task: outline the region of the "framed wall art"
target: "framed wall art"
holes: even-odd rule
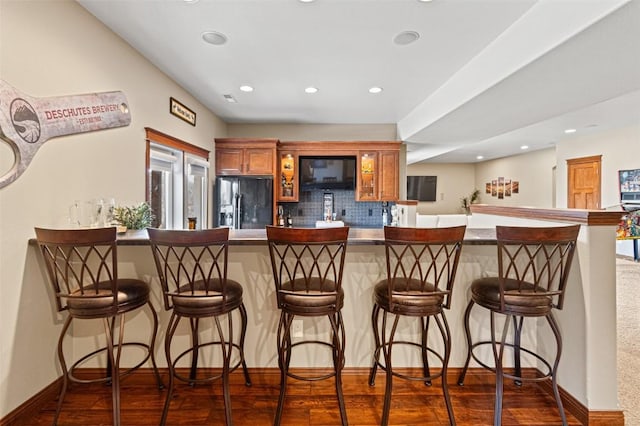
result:
[[[170,96],[170,113],[185,121],[193,126],[196,126],[196,113],[188,108],[183,104],[178,101],[174,98]]]

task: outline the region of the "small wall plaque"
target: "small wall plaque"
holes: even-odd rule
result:
[[[194,112],[178,101],[172,97],[170,99],[170,113],[185,121],[193,126],[196,126],[196,113]]]

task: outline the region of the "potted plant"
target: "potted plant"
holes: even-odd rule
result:
[[[114,219],[120,225],[126,227],[126,229],[138,230],[145,229],[150,226],[154,218],[153,213],[149,204],[144,202],[137,205],[131,206],[119,206],[114,208]]]
[[[465,213],[465,214],[470,215],[471,213],[470,208],[471,204],[472,204],[478,201],[479,196],[480,192],[478,189],[475,189],[470,195],[461,199],[461,204],[462,208]]]

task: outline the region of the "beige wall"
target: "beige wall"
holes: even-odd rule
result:
[[[553,168],[556,164],[556,156],[554,147],[525,154],[478,163],[475,168],[475,178],[476,186],[481,192],[481,203],[505,206],[528,206],[544,208],[552,208],[554,192],[553,185]],[[500,177],[519,182],[519,193],[500,199],[485,193],[485,184]]]
[[[602,209],[617,205],[619,201],[619,195],[618,170],[640,168],[640,123],[632,126],[602,132],[588,136],[582,136],[578,135],[564,140],[557,145],[557,207],[567,207],[567,172],[566,161],[570,159],[602,155],[601,174],[601,203]]]
[[[24,174],[0,192],[0,317],[0,419],[60,375],[55,362],[55,348],[61,317],[55,313],[38,264],[33,261],[35,250],[26,244],[34,235],[33,226],[56,226],[66,224],[68,206],[75,200],[109,196],[124,204],[144,201],[145,125],[212,151],[214,138],[227,136],[225,124],[76,3],[72,1],[23,1],[1,0],[0,5],[0,78],[33,98],[118,90],[123,91],[127,97],[133,120],[128,127],[53,139],[43,145]],[[193,127],[169,114],[169,99],[172,95],[197,113],[197,126]],[[0,143],[0,174],[4,174],[13,162],[11,152],[5,143]]]
[[[419,163],[406,166],[406,175],[411,176],[437,176],[437,183],[436,192],[437,200],[434,202],[419,202],[417,208],[417,212],[423,214],[456,214],[463,213],[461,206],[461,199],[468,196],[473,190],[475,186],[475,168],[474,164]],[[406,178],[401,184],[406,194]]]
[[[228,123],[227,128],[229,137],[266,138],[275,138],[285,141],[360,141],[364,140],[375,141],[393,141],[397,139],[396,124],[390,124],[236,124]]]

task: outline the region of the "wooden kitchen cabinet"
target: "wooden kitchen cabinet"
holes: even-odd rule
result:
[[[377,151],[369,151],[365,152],[361,151],[358,155],[356,164],[357,176],[356,199],[358,201],[377,201],[378,199],[377,189],[378,185],[378,170]]]
[[[397,150],[381,150],[379,151],[360,151],[357,160],[357,169],[358,175],[357,180],[356,201],[397,201],[399,197],[399,154]]]
[[[276,165],[276,139],[250,139],[228,138],[217,138],[215,141],[215,166],[217,176],[234,175],[262,175],[273,176]]]
[[[378,161],[379,165],[378,176],[379,190],[378,195],[380,201],[397,201],[399,198],[399,153],[396,151],[378,151]]]
[[[279,160],[278,165],[279,174],[276,177],[280,179],[276,182],[278,190],[277,195],[277,202],[299,202],[299,189],[298,166],[298,157],[297,153],[290,151],[278,151]]]

